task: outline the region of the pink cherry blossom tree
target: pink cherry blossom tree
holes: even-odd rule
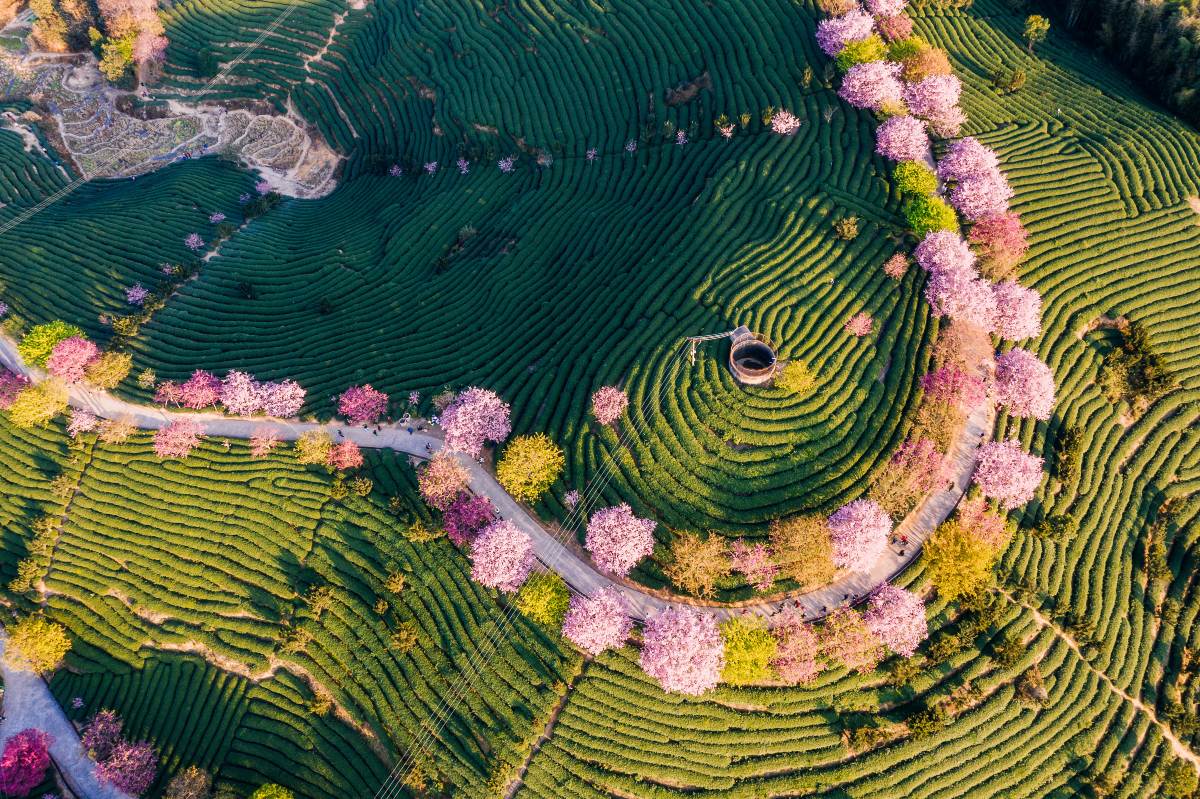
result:
[[[1015,341],[1036,337],[1041,334],[1041,296],[1034,290],[1020,285],[1014,281],[1006,281],[992,286],[996,304],[996,319],[995,332],[1000,338]]]
[[[472,495],[464,492],[459,494],[443,511],[443,527],[450,541],[456,546],[461,547],[472,542],[478,532],[492,522],[496,516],[494,505],[488,497],[480,495]]]
[[[996,308],[995,299],[990,283],[980,278],[973,269],[950,269],[932,273],[926,285],[924,295],[935,317],[948,316],[952,319],[973,325],[987,332],[991,332],[995,326]]]
[[[964,498],[956,508],[955,514],[962,526],[994,552],[1000,552],[1011,538],[1011,532],[1005,516],[989,508],[987,500],[981,496],[970,498]]]
[[[913,23],[911,18],[905,14],[900,14],[893,16],[881,17],[876,20],[877,27],[880,33],[886,41],[893,42],[908,38],[913,33]]]
[[[185,237],[184,244],[192,251],[197,251],[204,247],[205,243],[202,237],[198,233],[194,232]]]
[[[1013,195],[1013,191],[1007,181],[997,169],[963,178],[957,182],[950,194],[949,201],[965,218],[973,222],[1003,214],[1008,211],[1008,202]]]
[[[986,497],[997,500],[1005,510],[1011,510],[1024,504],[1032,499],[1042,479],[1043,459],[1025,452],[1018,441],[1009,440],[1002,442],[987,442],[979,448],[977,463],[973,479]]]
[[[903,14],[907,6],[907,0],[864,0],[864,6],[869,13],[877,17],[891,17]]]
[[[818,634],[822,656],[853,671],[864,674],[873,670],[883,658],[884,652],[882,644],[867,626],[862,616],[848,607],[842,606],[826,617]]]
[[[920,161],[927,155],[930,147],[930,141],[923,122],[914,117],[905,115],[892,117],[884,121],[876,130],[876,153],[895,161]]]
[[[51,763],[49,748],[54,739],[43,731],[33,728],[27,728],[15,734],[6,741],[0,759],[0,791],[6,796],[20,797],[28,795],[43,781]]]
[[[943,478],[945,466],[945,457],[930,439],[922,437],[915,439],[907,439],[894,451],[889,463],[892,468],[904,470],[913,476],[912,485],[922,494],[932,491],[940,486],[944,487]]]
[[[285,380],[277,382],[270,382],[262,384],[262,410],[270,416],[282,418],[290,418],[296,416],[303,407],[306,396],[306,390],[293,380]]]
[[[986,262],[1001,271],[1011,269],[1021,262],[1028,249],[1028,235],[1017,214],[1011,211],[1006,213],[980,219],[972,226],[969,237],[971,242],[977,249],[981,258]]]
[[[874,22],[871,16],[861,9],[855,9],[843,15],[823,20],[817,25],[816,38],[819,46],[826,55],[833,57],[837,55],[847,43],[862,40],[871,36],[874,31]]]
[[[592,413],[600,424],[608,425],[620,418],[628,406],[628,397],[626,392],[614,386],[604,386],[594,392],[591,398]]]
[[[858,312],[849,319],[844,326],[844,330],[848,333],[858,338],[866,336],[872,332],[874,323],[871,315],[866,312]]]
[[[639,560],[652,554],[654,545],[653,532],[657,524],[652,520],[637,518],[628,504],[623,504],[601,509],[593,513],[586,528],[585,545],[597,567],[602,570],[624,578]]]
[[[8,410],[17,396],[29,383],[28,379],[21,375],[15,373],[0,364],[0,410]]]
[[[896,280],[902,279],[907,272],[909,267],[909,259],[902,253],[894,253],[883,266],[883,272],[889,277]]]
[[[769,663],[783,682],[793,685],[809,684],[823,671],[823,666],[818,659],[820,648],[818,637],[812,626],[805,622],[800,612],[789,607],[771,622],[771,632],[776,641],[776,654]]]
[[[886,548],[892,528],[892,520],[878,503],[864,498],[851,502],[838,509],[828,518],[828,527],[832,542],[834,565],[857,572],[868,572]]]
[[[495,392],[483,388],[471,387],[459,394],[444,411],[441,417],[441,425],[445,432],[445,443],[447,448],[463,452],[476,459],[487,441],[501,443],[511,433],[510,408]]]
[[[186,458],[199,443],[204,431],[203,425],[198,422],[190,420],[180,420],[171,423],[155,432],[153,444],[156,455],[159,459],[172,458]]]
[[[942,119],[957,110],[962,87],[958,78],[953,75],[931,75],[916,82],[905,85],[903,89],[903,99],[911,114],[926,120]]]
[[[999,167],[999,159],[995,152],[972,137],[966,137],[951,144],[946,154],[937,164],[937,176],[944,181],[960,181],[967,178],[996,171]]]
[[[616,587],[606,586],[589,597],[578,595],[572,596],[562,626],[563,636],[589,655],[595,656],[609,649],[620,648],[628,638],[633,626],[626,602]]]
[[[890,650],[901,657],[911,657],[916,651],[921,642],[929,636],[924,601],[916,594],[883,582],[871,595],[863,617],[868,630]]]
[[[46,365],[50,374],[68,383],[77,383],[84,379],[86,370],[100,355],[99,348],[92,342],[80,336],[72,336],[58,342],[53,348]]]
[[[899,78],[901,65],[885,61],[871,61],[851,66],[844,76],[838,95],[848,103],[857,108],[877,111],[888,105],[898,105],[903,99],[904,88]]]
[[[105,760],[110,756],[121,739],[123,723],[114,710],[106,709],[97,712],[81,730],[81,743],[88,756],[99,762]]]
[[[157,774],[157,754],[153,746],[145,741],[134,743],[121,741],[116,744],[111,754],[96,767],[96,776],[102,782],[110,784],[119,790],[134,796],[138,796],[146,791],[154,781]]]
[[[740,573],[757,591],[767,591],[772,587],[780,568],[774,558],[772,550],[764,543],[747,544],[744,539],[738,539],[731,544],[729,552],[730,565],[733,571]]]
[[[222,384],[220,380],[211,373],[203,370],[196,370],[189,379],[179,386],[179,402],[185,407],[192,409],[201,409],[215,404],[219,401]]]
[[[251,375],[245,372],[235,370],[229,372],[222,382],[220,392],[220,400],[228,412],[234,415],[248,416],[261,410],[263,395],[261,384]]]
[[[530,537],[509,520],[499,520],[490,524],[480,532],[471,546],[472,579],[481,584],[508,593],[516,592],[529,576],[534,563],[534,553]]]
[[[443,450],[436,453],[418,470],[418,488],[423,499],[429,506],[439,510],[445,510],[462,494],[467,491],[470,475],[469,471],[448,451]]]
[[[370,384],[360,386],[353,386],[345,390],[338,398],[338,413],[353,424],[360,424],[364,425],[374,423],[386,412],[389,398],[387,394],[373,388]]]
[[[976,257],[965,240],[956,232],[939,230],[928,233],[914,250],[914,256],[918,264],[931,274],[956,270],[972,270],[976,262]]]
[[[981,377],[969,374],[952,366],[943,366],[923,376],[921,380],[921,386],[927,397],[932,401],[959,406],[972,407],[983,401],[987,392],[986,385]]]
[[[996,358],[995,379],[995,390],[997,402],[1007,407],[1010,414],[1019,417],[1030,417],[1044,421],[1049,419],[1055,403],[1055,385],[1051,369],[1034,354],[1022,348],[1014,348]]]
[[[792,136],[798,131],[801,125],[801,121],[796,115],[785,109],[781,109],[772,115],[771,122],[771,129],[773,133],[784,136]]]
[[[347,440],[334,445],[330,450],[327,462],[330,467],[337,471],[344,471],[360,467],[365,460],[359,447],[356,443]]]
[[[149,291],[139,283],[134,284],[125,290],[126,300],[128,304],[141,306],[149,295]]]
[[[689,609],[671,608],[646,619],[640,662],[642,669],[659,683],[664,690],[695,696],[701,695],[718,684],[724,664],[724,646],[716,621],[711,615]]]
[[[262,458],[267,456],[280,444],[280,440],[273,428],[268,425],[260,425],[254,429],[250,442],[250,455],[255,458]]]
[[[80,408],[72,408],[70,414],[70,420],[67,426],[68,435],[72,438],[76,438],[82,434],[93,430],[99,425],[99,420],[94,412],[89,410]]]

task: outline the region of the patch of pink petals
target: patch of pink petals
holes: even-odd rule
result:
[[[827,520],[833,547],[833,561],[836,566],[856,572],[868,572],[886,548],[893,524],[891,519],[879,504],[869,499],[857,499],[836,510]]]
[[[601,509],[592,514],[586,529],[585,545],[598,569],[624,578],[640,560],[652,554],[654,545],[654,531],[656,524],[653,520],[637,518],[628,504],[623,504]]]
[[[589,655],[595,656],[609,649],[621,648],[628,638],[633,626],[626,601],[616,587],[606,586],[589,597],[578,595],[572,596],[561,629],[563,636]]]
[[[698,696],[717,686],[724,664],[724,645],[715,618],[709,614],[688,609],[671,608],[646,619],[640,663],[644,671],[658,682],[665,691]]]

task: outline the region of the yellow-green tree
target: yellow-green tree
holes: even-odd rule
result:
[[[261,786],[251,795],[250,799],[294,799],[294,795],[292,791],[277,784],[269,783]]]
[[[333,445],[332,439],[326,431],[321,429],[314,429],[304,433],[296,440],[295,449],[298,461],[303,464],[327,464]]]
[[[18,345],[18,353],[27,365],[45,367],[54,347],[62,340],[76,336],[83,337],[85,333],[79,328],[62,321],[57,320],[32,327]]]
[[[96,387],[107,390],[115,388],[130,372],[132,364],[132,357],[131,353],[105,352],[94,361],[86,367],[85,376],[87,381]]]
[[[516,437],[506,447],[496,469],[498,481],[507,492],[518,500],[532,503],[538,500],[560,476],[565,466],[563,451],[545,434],[539,433],[533,435]]]
[[[721,674],[721,681],[731,685],[742,686],[765,682],[775,677],[769,661],[776,655],[777,642],[768,629],[765,620],[758,616],[729,618],[721,626],[721,634],[724,641],[725,664]]]
[[[775,379],[775,385],[790,393],[800,395],[806,395],[812,392],[817,383],[817,377],[808,364],[802,361],[792,360],[787,363]]]
[[[1035,45],[1045,40],[1050,28],[1050,22],[1047,18],[1035,14],[1027,17],[1024,28],[1024,37],[1027,43],[1027,49],[1031,54]]]
[[[40,616],[27,616],[19,621],[9,629],[8,648],[6,658],[13,667],[42,673],[54,670],[61,662],[72,646],[66,630],[61,624],[51,622]]]
[[[730,574],[731,566],[725,540],[718,535],[701,536],[695,533],[683,531],[676,534],[671,546],[672,561],[663,570],[668,579],[684,592],[707,598],[712,596],[717,581]]]
[[[815,588],[830,582],[834,575],[835,569],[832,559],[832,544],[825,517],[810,515],[793,517],[772,521],[770,528],[771,545],[780,563],[781,576],[795,580],[802,589]]]
[[[58,415],[67,409],[68,401],[68,390],[61,381],[52,378],[28,386],[20,391],[9,408],[10,419],[15,426],[25,429],[46,425]]]
[[[515,602],[517,608],[523,615],[548,627],[555,629],[559,628],[567,611],[570,599],[568,587],[562,577],[553,572],[547,571],[532,574],[518,591]]]
[[[925,543],[924,556],[929,577],[942,597],[948,600],[973,593],[990,582],[994,553],[990,547],[974,535],[957,520],[953,519],[943,523]]]

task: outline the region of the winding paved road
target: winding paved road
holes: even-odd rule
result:
[[[974,468],[977,448],[994,425],[994,406],[986,400],[969,415],[965,429],[948,457],[947,488],[931,494],[897,526],[897,537],[907,540],[905,544],[889,546],[870,572],[849,574],[822,588],[804,594],[749,602],[731,607],[655,592],[598,572],[582,555],[564,545],[565,533],[548,530],[506,492],[482,465],[459,454],[460,461],[470,470],[472,490],[491,499],[500,516],[511,521],[531,537],[539,561],[560,574],[573,590],[588,596],[605,586],[615,586],[626,598],[633,616],[641,620],[670,607],[702,608],[722,619],[749,612],[769,616],[789,605],[798,605],[808,620],[819,619],[842,603],[859,601],[881,583],[896,576],[915,559],[925,539],[948,517],[965,491]],[[203,422],[208,436],[246,439],[266,425],[283,440],[292,441],[307,431],[320,428],[365,448],[394,450],[424,458],[444,444],[438,435],[390,425],[377,429],[349,425],[308,423],[268,418],[236,418],[213,412],[179,412],[129,402],[79,384],[70,388],[71,406],[90,410],[102,418],[126,417],[140,428],[155,430],[181,418]],[[36,381],[46,378],[44,371],[24,365],[11,338],[0,334],[0,363]]]

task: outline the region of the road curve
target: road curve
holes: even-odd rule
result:
[[[925,539],[948,517],[965,492],[975,466],[977,449],[993,428],[995,413],[993,404],[985,399],[969,413],[967,424],[948,457],[947,487],[932,493],[896,527],[897,537],[907,541],[902,545],[890,545],[868,573],[852,573],[812,592],[730,605],[720,605],[649,590],[598,572],[588,560],[562,542],[569,533],[550,531],[509,495],[480,463],[459,454],[458,459],[469,469],[471,490],[492,500],[499,516],[512,522],[529,535],[541,563],[560,574],[572,589],[587,596],[608,585],[622,592],[635,619],[641,620],[670,607],[689,607],[706,611],[721,619],[748,613],[770,616],[787,606],[798,606],[808,620],[820,619],[841,604],[861,600],[884,581],[894,578],[916,558]],[[182,412],[129,402],[102,391],[75,384],[70,389],[70,405],[90,410],[102,418],[128,417],[140,429],[156,430],[176,420],[187,419],[203,422],[208,436],[247,439],[256,430],[269,427],[283,440],[292,441],[311,429],[325,429],[331,436],[355,442],[362,448],[388,449],[424,458],[444,445],[439,435],[390,425],[373,428],[332,423],[309,423],[263,417],[239,418],[213,412]],[[44,371],[24,364],[11,337],[0,334],[0,363],[34,381],[45,379]]]

